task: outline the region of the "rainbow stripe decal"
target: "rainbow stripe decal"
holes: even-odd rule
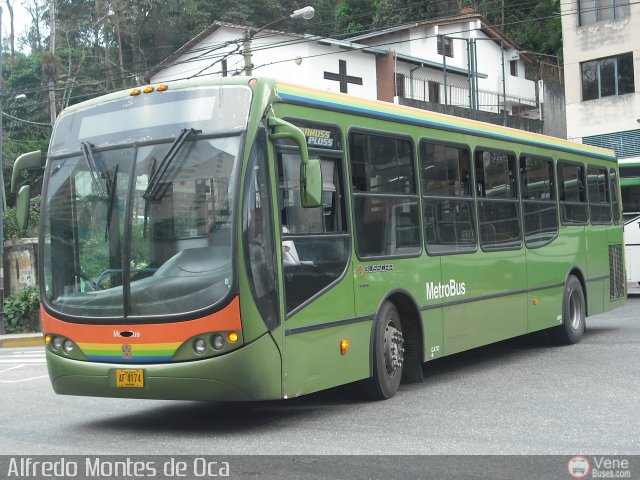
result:
[[[320,91],[296,85],[278,82],[277,87],[278,95],[283,101],[298,104],[362,115],[438,129],[452,131],[459,133],[476,135],[504,141],[513,141],[539,147],[551,148],[570,153],[585,155],[606,160],[616,161],[615,153],[610,150],[577,143],[562,139],[467,119],[385,102],[363,99],[340,93]]]
[[[58,319],[41,306],[42,330],[51,335],[60,335],[73,341],[86,360],[96,362],[128,364],[160,363],[171,362],[177,352],[185,342],[194,337],[215,331],[242,331],[242,325],[240,317],[239,300],[236,296],[228,305],[218,311],[199,318],[175,322],[132,324],[73,323]],[[126,331],[128,335],[120,335]]]
[[[79,343],[78,345],[89,361],[120,363],[143,363],[166,362],[170,361],[181,344],[180,342],[172,342],[170,343],[134,344],[121,344],[91,343]]]

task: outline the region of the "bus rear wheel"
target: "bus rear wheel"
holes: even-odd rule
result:
[[[584,334],[586,322],[585,319],[586,315],[585,298],[581,283],[574,275],[568,277],[564,290],[562,318],[563,324],[550,330],[551,337],[556,342],[562,344],[574,344],[579,342]]]
[[[402,375],[404,360],[404,342],[399,313],[394,304],[386,301],[382,306],[375,321],[373,345],[373,374],[369,381],[369,394],[372,398],[381,400],[390,398],[395,394],[399,387]]]

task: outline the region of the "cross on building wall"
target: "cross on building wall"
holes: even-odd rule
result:
[[[362,78],[353,76],[347,75],[347,65],[345,60],[339,60],[339,73],[327,72],[326,70],[324,73],[324,79],[329,80],[338,81],[340,84],[340,92],[344,93],[348,93],[348,84],[361,85],[363,84]]]

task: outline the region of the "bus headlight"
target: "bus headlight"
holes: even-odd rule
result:
[[[205,353],[206,349],[206,343],[204,339],[200,338],[196,338],[193,342],[193,348],[195,353],[199,355],[201,355]]]
[[[51,344],[51,346],[54,351],[59,351],[62,345],[63,341],[62,337],[56,336],[52,339]]]
[[[225,340],[223,336],[219,334],[214,334],[216,335],[213,335],[211,343],[212,343],[212,347],[216,350],[221,350],[223,349],[225,344]]]
[[[74,349],[75,346],[71,340],[68,339],[64,341],[63,345],[63,349],[66,354],[70,354]]]

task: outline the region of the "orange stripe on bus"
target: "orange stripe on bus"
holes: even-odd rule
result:
[[[182,342],[201,333],[221,331],[241,330],[242,326],[240,316],[239,300],[236,296],[228,306],[217,312],[197,319],[167,323],[145,324],[83,324],[67,322],[53,317],[41,307],[42,329],[44,333],[63,335],[71,339],[75,342],[88,343],[117,343],[140,344]],[[118,334],[122,331],[133,332],[131,337],[123,337]]]

